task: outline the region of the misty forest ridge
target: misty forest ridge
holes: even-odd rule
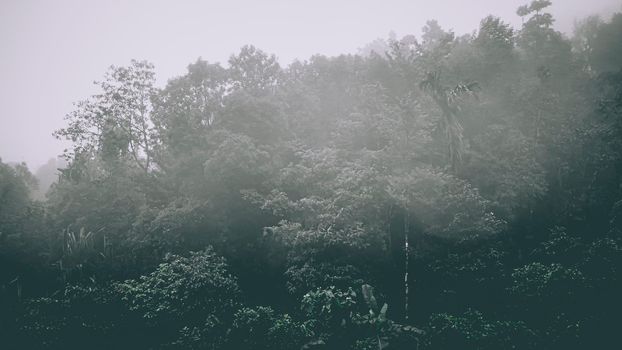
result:
[[[565,35],[555,29],[550,0],[535,0],[516,9],[522,26],[515,29],[502,18],[487,15],[470,34],[458,35],[430,19],[419,34],[373,40],[356,54],[318,55],[283,66],[275,55],[245,44],[222,65],[198,58],[179,76],[158,87],[154,63],[138,60],[111,66],[95,83],[95,94],[76,104],[54,136],[69,146],[62,155],[32,173],[26,164],[0,160],[0,349],[200,349],[223,350],[354,349],[487,350],[510,349],[617,349],[622,305],[622,13],[587,17],[577,22],[573,35]]]

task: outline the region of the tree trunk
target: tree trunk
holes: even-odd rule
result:
[[[404,248],[405,260],[404,283],[404,304],[405,320],[408,320],[409,314],[409,279],[408,281],[409,268],[409,215],[407,210],[404,215]]]

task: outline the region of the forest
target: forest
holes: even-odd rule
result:
[[[438,350],[557,349],[617,349],[622,303],[622,14],[580,20],[571,36],[555,30],[548,0],[537,0],[516,9],[523,26],[515,29],[498,17],[487,16],[471,34],[458,36],[431,19],[420,34],[374,40],[357,53],[330,57],[319,55],[283,67],[275,56],[251,45],[242,47],[225,65],[199,59],[188,65],[186,73],[157,88],[154,66],[149,61],[133,60],[125,66],[111,66],[96,83],[98,93],[76,104],[55,136],[72,144],[63,155],[67,162],[45,196],[33,196],[38,181],[25,164],[0,163],[0,349],[276,349]]]

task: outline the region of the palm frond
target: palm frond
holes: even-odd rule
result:
[[[468,83],[461,83],[457,84],[454,88],[450,89],[447,94],[448,102],[452,105],[456,105],[462,102],[467,98],[478,98],[478,93],[481,89],[480,85],[476,82],[472,82]]]
[[[420,82],[419,87],[430,95],[439,106],[443,113],[443,125],[447,142],[449,163],[454,170],[461,161],[464,147],[463,136],[463,128],[456,114],[460,109],[460,104],[468,98],[473,98],[477,99],[477,93],[482,90],[477,82],[460,83],[452,88],[445,87],[441,85],[439,72],[427,73],[425,80]]]

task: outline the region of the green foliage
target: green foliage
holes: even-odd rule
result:
[[[275,321],[274,311],[269,307],[258,307],[256,308],[244,308],[239,310],[235,313],[231,331],[229,335],[230,337],[230,346],[235,349],[266,349],[270,348],[271,342],[269,338],[269,332]]]
[[[580,262],[580,267],[585,273],[594,288],[615,286],[621,282],[619,271],[622,264],[622,247],[619,238],[612,238],[606,237],[597,240],[588,245],[582,252],[583,256]]]
[[[285,275],[287,278],[287,289],[290,294],[295,295],[302,295],[307,291],[322,287],[336,286],[342,288],[363,283],[363,273],[353,265],[336,265],[332,263],[323,263],[313,260],[305,262],[295,263],[286,270]]]
[[[30,300],[24,305],[25,310],[18,322],[20,326],[19,332],[25,336],[27,346],[49,348],[67,347],[72,348],[88,347],[99,349],[121,346],[119,335],[123,327],[135,327],[131,322],[115,291],[109,287],[88,282],[84,284],[67,285],[64,289],[49,297],[43,297]],[[133,343],[133,339],[126,339],[124,344]]]
[[[295,321],[288,314],[280,315],[276,315],[271,307],[260,307],[251,308],[243,308],[237,311],[234,317],[233,323],[228,335],[229,341],[225,348],[232,349],[288,349],[299,348],[309,336],[308,332],[303,325]]]
[[[251,45],[243,46],[238,55],[232,55],[229,60],[231,76],[234,85],[234,89],[244,89],[253,93],[268,92],[276,86],[280,73],[280,67],[276,59],[275,55],[269,55]]]
[[[412,326],[404,326],[390,320],[387,315],[388,306],[385,302],[380,308],[373,290],[372,286],[364,284],[361,288],[361,293],[357,294],[353,289],[342,290],[332,287],[325,289],[318,289],[305,294],[301,303],[301,307],[305,315],[309,320],[307,322],[319,340],[332,349],[344,348],[365,349],[370,345],[374,349],[396,348],[409,347],[418,344],[422,331]]]
[[[301,303],[301,307],[305,315],[309,318],[318,320],[319,326],[325,329],[329,329],[335,326],[345,326],[349,320],[350,310],[352,306],[356,304],[356,294],[351,288],[346,291],[339,290],[334,287],[330,287],[327,289],[318,289],[309,292],[304,295]]]
[[[547,303],[557,298],[557,301],[570,299],[574,300],[581,291],[585,278],[581,272],[572,268],[566,268],[563,266],[555,263],[547,265],[539,263],[531,263],[518,269],[512,274],[513,282],[510,292],[521,298],[532,299],[536,302]]]
[[[195,326],[184,326],[178,333],[178,337],[172,342],[164,348],[181,349],[210,349],[208,350],[222,349],[227,340],[226,333],[226,325],[213,315],[208,315],[202,324]]]
[[[494,212],[490,211],[490,202],[480,195],[478,190],[474,188],[467,182],[433,168],[416,168],[409,173],[391,178],[388,191],[398,204],[410,211],[416,219],[424,225],[426,233],[457,238],[468,238],[474,236],[485,236],[497,233],[502,230],[505,223],[502,219],[497,218]]]
[[[479,349],[477,350],[507,348],[536,349],[534,338],[535,333],[522,322],[518,321],[498,321],[485,318],[481,312],[474,310],[469,310],[459,316],[448,314],[435,314],[431,316],[427,329],[426,344],[425,349]]]
[[[223,258],[219,257],[210,247],[200,252],[191,252],[188,257],[169,255],[164,263],[160,264],[156,271],[135,280],[128,280],[115,285],[130,310],[138,314],[150,325],[164,332],[176,331],[179,325],[186,325],[190,327],[203,325],[206,319],[213,316],[217,322],[224,322],[232,317],[233,312],[238,304],[239,292],[236,279],[227,270],[227,266]]]
[[[0,161],[0,240],[7,237],[10,234],[15,234],[16,226],[24,212],[29,204],[29,191],[27,182],[16,169]]]
[[[76,156],[83,154],[99,153],[104,161],[111,163],[121,160],[127,161],[146,172],[150,170],[153,147],[152,132],[152,124],[150,116],[151,108],[151,99],[155,92],[155,76],[153,65],[145,61],[139,61],[133,60],[131,65],[127,67],[119,67],[111,66],[103,81],[94,83],[103,91],[89,99],[76,104],[77,109],[66,116],[69,126],[59,130],[54,134],[59,138],[64,138],[74,142],[74,149],[68,156]]]
[[[150,63],[133,61],[126,67],[112,67],[97,85],[99,93],[78,104],[57,135],[73,143],[66,155],[68,162],[42,204],[29,199],[36,182],[25,165],[0,164],[0,308],[0,333],[25,348],[334,349],[504,349],[611,348],[607,342],[615,339],[621,306],[622,158],[622,78],[619,61],[621,14],[608,21],[589,18],[570,39],[554,29],[549,0],[539,0],[518,8],[523,24],[517,31],[497,17],[485,17],[472,35],[457,36],[434,21],[427,22],[420,38],[410,35],[375,42],[368,55],[317,56],[281,68],[275,56],[248,45],[231,57],[227,66],[196,60],[182,76],[171,79],[163,89],[154,88],[154,68]],[[428,323],[426,336],[413,325]]]

